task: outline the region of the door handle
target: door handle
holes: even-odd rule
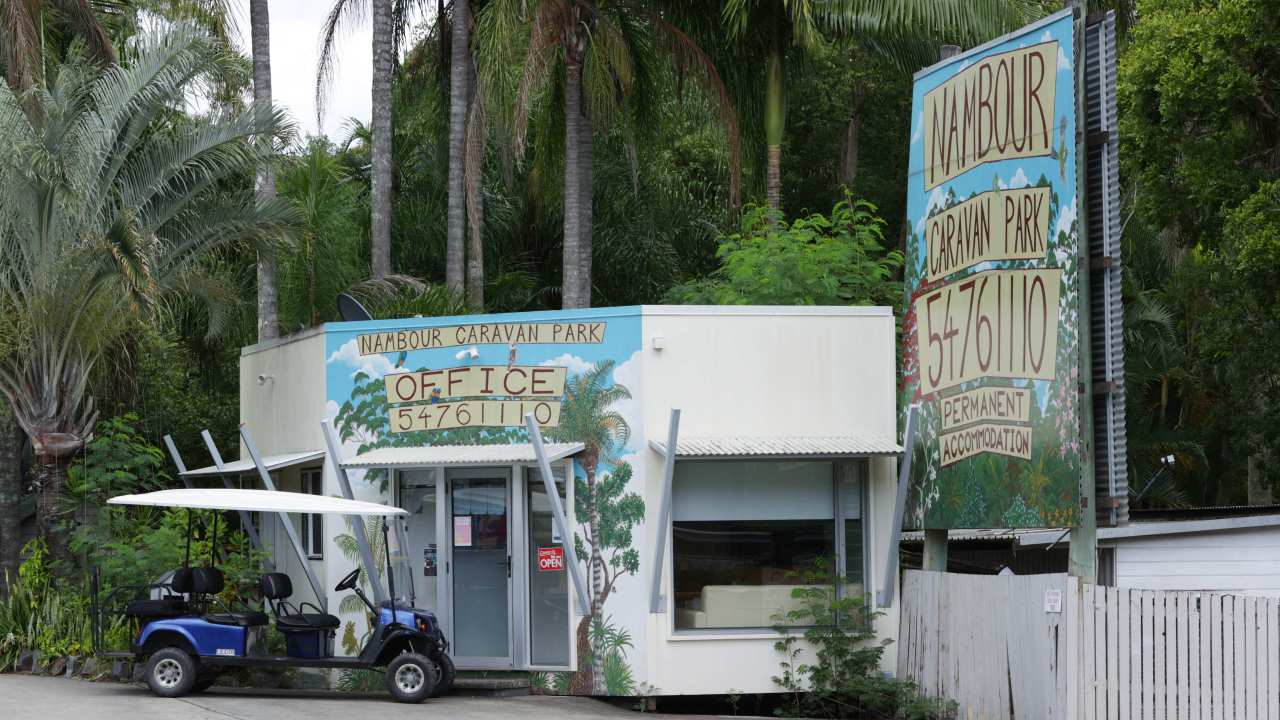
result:
[[[498,563],[505,565],[507,577],[510,578],[511,576],[511,572],[512,560],[510,555],[507,555],[505,560],[499,560]]]

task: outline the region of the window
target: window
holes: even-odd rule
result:
[[[837,463],[829,461],[683,461],[677,464],[673,488],[673,577],[675,624],[677,630],[751,628],[767,628],[777,624],[777,615],[795,607],[791,592],[800,585],[799,576],[819,558],[837,559],[848,581],[860,593],[863,571],[861,505],[861,476],[842,467],[837,484]]]
[[[301,519],[301,541],[305,552],[310,559],[322,559],[324,543],[323,514],[302,514]],[[321,468],[304,469],[301,473],[301,492],[316,495],[323,495],[323,476]]]

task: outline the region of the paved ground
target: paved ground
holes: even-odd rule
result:
[[[425,718],[456,720],[507,720],[514,717],[523,720],[658,720],[667,716],[635,713],[587,698],[532,696],[500,698],[451,696],[416,705],[395,703],[385,696],[367,695],[356,696],[314,691],[262,691],[217,687],[203,693],[173,700],[155,697],[142,685],[93,682],[15,674],[0,674],[0,716],[7,720],[77,720],[127,718],[131,720],[342,720]],[[679,716],[681,720],[692,720],[692,716]]]

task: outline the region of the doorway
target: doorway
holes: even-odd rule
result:
[[[507,468],[477,468],[447,471],[450,542],[452,569],[453,645],[457,663],[469,667],[509,668],[513,666],[511,635],[511,567],[511,473]]]
[[[550,504],[539,472],[528,465],[516,464],[461,468],[429,467],[396,470],[396,503],[410,513],[405,518],[404,556],[408,579],[396,574],[397,589],[412,587],[418,607],[435,611],[451,644],[451,653],[459,669],[514,669],[565,670],[573,667],[570,584],[561,549],[564,540],[554,526]],[[554,465],[557,493],[567,512],[572,514],[573,488],[565,484],[571,468],[567,461]]]

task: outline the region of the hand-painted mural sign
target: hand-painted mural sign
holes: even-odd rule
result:
[[[914,232],[908,246],[903,337],[904,355],[900,408],[920,403],[908,523],[923,528],[1074,526],[1078,516],[1081,459],[1079,381],[1076,104],[1072,15],[1068,10],[920,72],[915,79],[907,213]]]
[[[577,671],[547,674],[548,689],[576,694],[635,695],[643,684],[644,647],[628,640],[646,633],[648,595],[642,588],[636,544],[644,516],[642,416],[640,401],[641,323],[638,307],[498,315],[407,319],[333,324],[326,327],[328,410],[348,455],[385,447],[512,444],[529,442],[523,414],[532,412],[549,442],[583,442],[584,450],[573,458],[573,511],[570,537],[588,580],[589,609],[571,631],[577,647]],[[393,502],[392,476],[383,470],[355,473],[357,497],[378,502]],[[478,547],[485,535],[471,515],[457,515],[440,537],[458,547]],[[540,546],[532,572],[554,573],[566,571],[563,546]],[[364,622],[364,613],[356,608],[345,618],[347,625]],[[530,622],[551,622],[545,617],[530,617]],[[571,622],[567,611],[556,622]],[[430,596],[423,586],[417,596]]]

